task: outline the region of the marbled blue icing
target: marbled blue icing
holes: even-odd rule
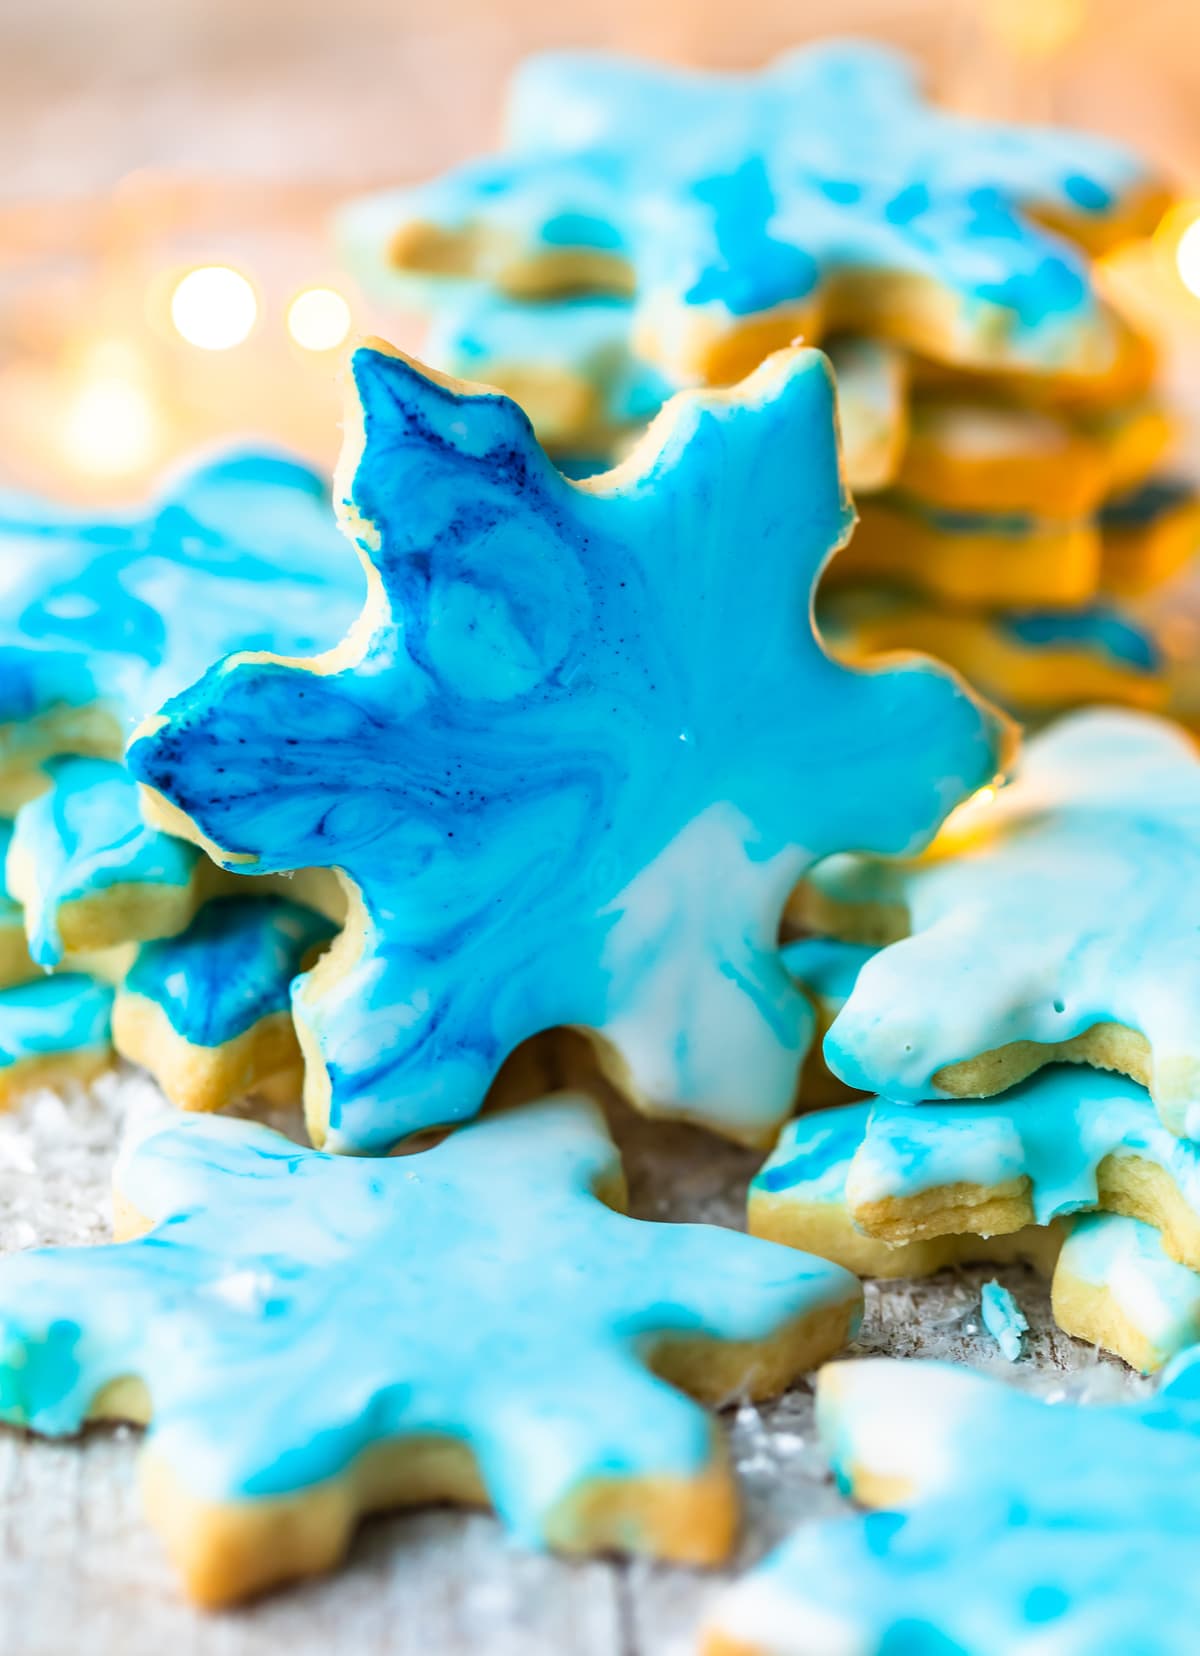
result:
[[[895,853],[922,843],[948,809],[995,770],[997,725],[942,671],[919,660],[860,675],[826,657],[810,623],[811,587],[851,518],[837,466],[832,384],[819,353],[781,352],[735,390],[676,397],[629,462],[583,485],[567,482],[537,446],[522,411],[498,394],[462,394],[376,348],[352,357],[366,446],[349,456],[343,512],[378,574],[372,620],[324,674],[282,661],[233,659],[167,707],[165,721],[129,750],[135,774],[167,795],[246,872],[337,865],[363,894],[364,945],[343,976],[294,998],[328,1068],[330,1143],[344,1149],[381,1150],[416,1129],[473,1115],[504,1057],[531,1033],[566,1024],[599,1030],[625,1060],[633,1093],[652,1109],[688,1115],[740,1136],[761,1138],[788,1113],[813,1017],[778,956],[779,915],[798,876],[814,859],[849,844]]]
[[[840,857],[815,872],[814,881],[827,895],[851,905],[893,903],[907,907],[912,935],[869,959],[824,1044],[829,1068],[850,1085],[905,1101],[940,1096],[936,1076],[946,1066],[1019,1040],[1055,1044],[1109,1021],[1141,1033],[1149,1047],[1152,1092],[1165,1121],[1178,1133],[1200,1134],[1200,770],[1192,742],[1177,726],[1147,715],[1103,709],[1067,716],[1027,743],[1016,778],[993,801],[964,808],[942,855],[898,866]]]
[[[12,1069],[25,1061],[108,1048],[113,989],[81,974],[69,973],[43,977],[28,983],[0,989],[0,1071]]]
[[[498,1513],[523,1543],[542,1544],[554,1509],[594,1478],[692,1477],[715,1464],[711,1417],[647,1369],[646,1355],[665,1334],[758,1342],[822,1308],[858,1303],[858,1283],[842,1269],[722,1228],[634,1221],[596,1200],[591,1189],[620,1171],[599,1111],[575,1099],[495,1115],[410,1158],[366,1159],[321,1155],[254,1124],[191,1117],[126,1152],[117,1170],[117,1190],[155,1226],[145,1238],[111,1247],[39,1250],[0,1261],[0,1417],[50,1436],[78,1431],[97,1392],[116,1376],[142,1376],[155,1403],[149,1442],[188,1495],[220,1503],[299,1492],[344,1473],[357,1455],[377,1443],[432,1434],[467,1444]]]
[[[996,1280],[984,1284],[981,1290],[981,1319],[985,1328],[996,1342],[1003,1357],[1010,1362],[1018,1362],[1022,1354],[1023,1337],[1028,1330],[1028,1323],[1011,1292]]]
[[[139,786],[121,763],[99,758],[73,757],[48,761],[49,790],[18,810],[11,848],[34,883],[26,893],[25,920],[32,959],[47,968],[61,961],[60,911],[74,901],[98,897],[113,886],[145,886],[150,907],[156,888],[186,886],[194,876],[201,854],[193,845],[148,826],[142,818]]]
[[[720,1601],[709,1626],[772,1656],[819,1650],[869,1656],[950,1651],[992,1656],[1034,1651],[1075,1656],[1192,1656],[1200,1609],[1200,1584],[1193,1564],[1200,1537],[1200,1388],[1195,1351],[1178,1360],[1159,1394],[1123,1407],[1049,1402],[958,1367],[880,1359],[825,1368],[818,1386],[818,1427],[838,1478],[851,1492],[871,1475],[908,1488],[902,1509],[808,1524]]]
[[[613,255],[613,291],[634,273],[639,331],[667,364],[682,365],[688,328],[697,317],[718,334],[743,318],[836,290],[839,275],[869,270],[930,280],[947,296],[947,350],[1042,366],[1104,365],[1111,341],[1082,256],[1026,214],[1069,218],[1102,230],[1105,216],[1148,187],[1148,174],[1126,150],[1079,134],[991,125],[938,111],[923,102],[906,61],[867,43],[829,42],[789,54],[758,75],[700,74],[592,54],[555,54],[529,61],[514,83],[505,152],[411,191],[355,205],[345,216],[342,233],[356,266],[386,270],[406,226],[429,225],[474,242],[477,278],[506,281],[510,264],[533,266],[568,249]]]
[[[311,951],[332,938],[336,928],[316,911],[281,897],[251,895],[215,899],[206,904],[183,934],[144,944],[125,979],[123,992],[135,994],[161,1008],[177,1035],[194,1045],[215,1048],[243,1034],[264,1018],[290,1010],[290,986]]]
[[[309,654],[336,641],[362,605],[362,572],[329,521],[327,485],[312,469],[273,451],[235,451],[177,474],[144,513],[94,523],[40,503],[0,498],[0,558],[7,568],[0,580],[0,725],[12,721],[18,728],[0,734],[0,768],[20,753],[23,723],[62,704],[78,707],[101,701],[129,726],[231,650],[260,648]]]
[[[848,943],[832,938],[814,937],[796,939],[783,946],[780,956],[787,971],[827,1008],[839,1009],[851,992],[862,966],[875,951],[873,946]]]

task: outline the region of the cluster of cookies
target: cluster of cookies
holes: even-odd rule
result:
[[[861,518],[854,540],[836,558],[821,592],[821,625],[834,648],[856,662],[894,647],[927,650],[952,664],[1003,706],[1030,718],[1100,698],[1149,709],[1168,705],[1177,676],[1148,597],[1170,579],[1200,541],[1200,507],[1194,489],[1163,471],[1173,424],[1154,386],[1154,350],[1106,300],[1095,258],[1157,223],[1164,193],[1127,153],[1092,138],[971,121],[928,105],[908,64],[883,49],[833,42],[789,53],[755,76],[701,75],[578,53],[543,57],[523,66],[509,90],[504,149],[432,183],[362,200],[344,211],[340,233],[351,265],[381,302],[429,316],[425,358],[449,373],[502,386],[524,405],[557,460],[579,475],[611,466],[675,389],[736,378],[771,348],[799,336],[826,349],[837,370],[844,462]]]
[[[1184,1483],[1200,1426],[1200,919],[1188,885],[1200,848],[1200,761],[1180,727],[1137,710],[1076,711],[1024,745],[1007,717],[933,660],[827,650],[814,602],[825,567],[898,575],[938,603],[1082,602],[1100,578],[1094,514],[1157,455],[1162,416],[1143,400],[1145,350],[1098,295],[1085,254],[1146,224],[1160,195],[1128,156],[1092,140],[979,126],[921,106],[902,66],[867,47],[799,53],[754,79],[672,75],[596,58],[540,60],[517,83],[510,153],[418,191],[353,209],[347,220],[400,285],[429,293],[440,369],[372,341],[354,349],[345,447],[329,510],[320,478],[281,455],[242,452],[172,479],[146,512],[101,521],[0,497],[0,793],[9,816],[0,938],[2,1096],[93,1074],[117,1053],[146,1066],[184,1112],[126,1145],[116,1168],[116,1245],[26,1252],[0,1261],[0,1419],[56,1436],[103,1418],[145,1423],[144,1499],[194,1598],[220,1604],[337,1562],[364,1512],[432,1499],[489,1505],[524,1543],[712,1564],[735,1544],[738,1490],[712,1404],[776,1395],[854,1337],[865,1276],[918,1276],[958,1261],[1026,1260],[1049,1275],[1059,1324],[1169,1381],[1137,1409],[1053,1411],[992,1381],[915,1365],[835,1365],[821,1377],[818,1421],[838,1478],[883,1515],[810,1527],[720,1604],[704,1637],[714,1653],[1013,1647],[1035,1626],[1049,1650],[1125,1650],[1198,1529]],[[628,1218],[620,1157],[594,1104],[556,1091],[579,1054],[632,1104],[768,1152],[749,1193],[748,1234]],[[302,1093],[311,1148],[220,1109]],[[982,1313],[1005,1356],[1019,1357],[1024,1319],[1009,1294],[989,1284]],[[1001,552],[996,525],[1019,483],[1040,511]],[[834,333],[829,355],[788,342],[798,330]],[[465,363],[527,402],[451,375]],[[1056,635],[1026,614],[1031,648]],[[1092,1636],[1110,1610],[1118,1643]]]

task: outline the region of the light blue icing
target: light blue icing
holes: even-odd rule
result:
[[[108,1048],[113,990],[81,974],[69,973],[39,978],[31,982],[0,989],[0,1071],[7,1071],[29,1060]]]
[[[379,579],[373,630],[359,629],[336,669],[320,674],[283,661],[231,660],[169,706],[163,725],[131,746],[129,764],[230,855],[249,854],[254,872],[334,865],[361,890],[366,916],[362,952],[318,994],[298,986],[295,1012],[314,1037],[328,1071],[330,1144],[379,1151],[419,1128],[473,1115],[505,1056],[531,1033],[566,1024],[599,1030],[622,1057],[636,1098],[742,1136],[762,1137],[788,1113],[813,1017],[777,953],[778,918],[799,875],[813,860],[847,844],[898,853],[923,842],[948,809],[995,770],[997,726],[944,672],[920,660],[860,675],[826,657],[810,623],[811,587],[851,516],[838,474],[832,388],[825,359],[813,352],[780,353],[735,391],[679,396],[626,465],[585,485],[567,482],[536,445],[524,414],[503,396],[457,394],[406,360],[363,347],[352,357],[366,444],[351,460],[343,509]]]
[[[1011,1292],[996,1280],[984,1284],[981,1290],[981,1317],[984,1327],[995,1340],[1004,1358],[1010,1362],[1018,1362],[1022,1354],[1023,1335],[1028,1331],[1028,1323]]]
[[[1105,1293],[1117,1311],[1131,1323],[1149,1344],[1151,1367],[1158,1369],[1187,1347],[1200,1344],[1200,1274],[1166,1255],[1159,1231],[1132,1217],[1109,1214],[1092,1214],[1073,1220],[1059,1256],[1058,1271]]]
[[[310,951],[331,939],[337,928],[314,910],[280,897],[255,896],[219,898],[206,904],[183,934],[143,945],[125,980],[124,990],[160,1006],[178,1036],[194,1045],[213,1048],[235,1039],[269,1016],[290,1011],[290,987]]]
[[[25,918],[32,959],[47,968],[62,960],[61,910],[77,900],[98,897],[115,886],[145,886],[150,906],[156,888],[188,886],[202,856],[195,846],[150,827],[143,820],[138,785],[122,764],[107,759],[75,757],[50,760],[45,767],[50,779],[50,789],[18,810],[11,849],[34,879],[33,889],[26,892]]]
[[[881,1360],[827,1368],[818,1386],[818,1427],[838,1478],[848,1488],[869,1471],[910,1485],[904,1508],[806,1525],[719,1603],[711,1625],[773,1655],[803,1650],[1007,1656],[1019,1651],[1078,1656],[1192,1656],[1200,1603],[1194,1560],[1200,1534],[1200,1410],[1196,1351],[1178,1359],[1160,1393],[1123,1407],[1044,1402],[1005,1383],[947,1365]]]
[[[990,1187],[1027,1178],[1035,1222],[1040,1223],[1098,1205],[1097,1170],[1106,1157],[1137,1158],[1164,1170],[1191,1211],[1200,1214],[1200,1144],[1177,1138],[1161,1123],[1145,1089],[1125,1077],[1074,1066],[1059,1066],[1041,1072],[999,1097],[975,1105],[958,1102],[911,1105],[876,1100],[845,1185],[850,1206],[913,1195],[962,1182]]]
[[[791,1192],[806,1203],[844,1204],[847,1179],[855,1154],[864,1140],[873,1105],[869,1102],[856,1102],[802,1114],[784,1125],[774,1150],[754,1178],[750,1188],[774,1196]]]
[[[1151,1092],[1172,1131],[1200,1134],[1200,954],[1195,943],[1200,930],[1200,770],[1192,743],[1177,726],[1148,715],[1097,708],[1061,719],[1026,744],[1016,778],[993,801],[964,809],[949,851],[931,860],[886,866],[865,859],[837,858],[815,873],[814,881],[828,896],[850,905],[899,904],[908,909],[911,934],[867,961],[824,1046],[833,1073],[856,1088],[907,1101],[939,1096],[937,1076],[944,1067],[1019,1040],[1051,1044],[1075,1037],[1098,1023],[1114,1022],[1141,1033],[1149,1050]]]
[[[117,1189],[154,1227],[144,1239],[109,1247],[41,1250],[0,1260],[0,1417],[50,1436],[77,1432],[96,1393],[118,1375],[144,1378],[155,1407],[148,1442],[188,1495],[216,1503],[292,1494],[343,1474],[360,1452],[386,1440],[436,1435],[468,1446],[499,1515],[523,1543],[542,1544],[554,1510],[594,1478],[691,1477],[714,1466],[715,1434],[710,1416],[648,1370],[647,1355],[664,1335],[758,1342],[827,1307],[858,1304],[857,1280],[840,1268],[722,1228],[637,1221],[611,1210],[591,1193],[620,1167],[598,1112],[575,1099],[494,1115],[409,1158],[328,1157],[250,1123],[188,1117],[136,1145],[118,1165]]]
[[[0,557],[8,567],[0,580],[0,723],[16,723],[0,740],[0,767],[17,759],[29,737],[20,725],[61,705],[79,707],[102,701],[129,727],[231,650],[261,648],[310,654],[336,641],[362,605],[362,571],[330,522],[327,485],[312,469],[275,451],[236,450],[175,474],[146,512],[94,523],[35,502],[0,498]]]
[[[602,55],[556,54],[531,60],[517,77],[511,99],[506,150],[417,189],[357,205],[344,217],[343,237],[357,266],[386,270],[398,232],[417,223],[468,237],[484,226],[490,231],[474,275],[503,279],[514,255],[529,265],[570,248],[613,255],[614,292],[622,265],[635,273],[639,327],[667,363],[680,359],[675,336],[686,317],[701,314],[718,332],[753,314],[811,299],[848,271],[927,278],[945,293],[956,320],[946,326],[952,354],[983,350],[1009,361],[1054,367],[1108,356],[1109,340],[1083,257],[1025,211],[1102,225],[1106,215],[1148,185],[1147,173],[1126,150],[1082,135],[983,123],[937,110],[922,102],[912,69],[898,56],[865,42],[827,42],[786,55],[759,75],[720,75],[670,69]]]
[[[786,944],[780,953],[785,969],[811,993],[816,1000],[831,1009],[839,1009],[851,992],[863,964],[875,951],[873,946],[848,943],[833,938],[815,937],[799,938]]]
[[[424,358],[433,366],[458,377],[486,383],[502,383],[503,373],[514,366],[569,375],[594,391],[597,405],[589,437],[614,440],[626,431],[651,419],[674,388],[658,370],[637,360],[631,346],[631,307],[619,297],[583,297],[539,304],[523,303],[493,292],[473,290],[436,310],[423,347]]]

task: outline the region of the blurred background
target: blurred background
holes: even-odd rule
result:
[[[1177,182],[1183,202],[1151,243],[1125,251],[1110,276],[1143,325],[1170,337],[1174,391],[1189,402],[1200,366],[1200,233],[1187,235],[1200,210],[1200,55],[1192,0],[772,0],[744,0],[726,9],[705,0],[438,0],[104,0],[3,0],[0,32],[0,481],[75,499],[134,499],[163,464],[194,444],[231,434],[271,434],[330,464],[339,444],[341,346],[350,334],[374,326],[369,308],[337,265],[325,233],[330,207],[354,190],[418,178],[493,142],[507,73],[528,50],[587,43],[717,66],[753,67],[778,50],[822,33],[864,33],[905,46],[924,60],[933,86],[946,103],[982,114],[1057,121],[1103,130],[1140,147]]]

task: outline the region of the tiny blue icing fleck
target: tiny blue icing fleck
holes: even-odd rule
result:
[[[31,957],[41,966],[53,966],[62,959],[61,910],[76,901],[100,896],[115,886],[144,886],[150,903],[156,888],[187,886],[195,873],[201,855],[195,846],[148,826],[143,820],[138,786],[121,763],[104,759],[76,757],[51,760],[46,765],[50,789],[18,810],[10,850],[33,883],[23,891]]]
[[[35,979],[31,982],[0,989],[0,1070],[10,1070],[30,1060],[108,1048],[113,989],[81,974],[67,973]]]
[[[126,977],[123,992],[137,995],[161,1008],[177,1034],[195,1046],[214,1047],[237,1038],[267,1016],[290,1011],[290,985],[312,951],[332,938],[336,929],[321,914],[278,896],[217,898],[204,905],[186,931],[177,936],[144,944]]]
[[[1018,1361],[1022,1352],[1023,1335],[1028,1331],[1028,1323],[1010,1290],[993,1280],[984,1284],[981,1291],[981,1317],[984,1326],[995,1340],[1004,1358],[1010,1362]]]
[[[115,1377],[142,1377],[155,1405],[148,1445],[190,1497],[212,1504],[293,1494],[343,1474],[365,1449],[398,1439],[449,1438],[471,1451],[494,1507],[522,1542],[544,1545],[551,1517],[591,1479],[691,1478],[713,1467],[717,1448],[711,1417],[650,1371],[646,1359],[660,1337],[761,1342],[823,1309],[844,1305],[853,1321],[860,1294],[854,1277],[837,1267],[719,1227],[638,1222],[604,1205],[592,1189],[619,1174],[619,1161],[598,1112],[576,1099],[493,1115],[406,1159],[337,1158],[299,1146],[256,1124],[190,1117],[141,1141],[118,1164],[117,1190],[153,1227],[144,1238],[114,1246],[34,1251],[0,1260],[0,1416],[50,1436],[78,1431],[96,1394]]]
[[[780,352],[738,388],[676,397],[633,456],[613,472],[578,485],[565,480],[536,444],[524,414],[504,396],[450,388],[405,359],[362,347],[352,360],[365,440],[349,466],[343,512],[379,576],[372,623],[320,671],[282,660],[232,659],[167,707],[164,722],[131,746],[129,764],[248,872],[331,865],[346,871],[363,897],[362,949],[294,999],[327,1069],[330,1144],[376,1151],[427,1125],[472,1116],[507,1053],[538,1030],[572,1024],[599,1031],[623,1058],[635,1098],[759,1140],[787,1114],[812,1029],[812,1013],[778,957],[778,920],[795,879],[812,860],[848,843],[896,853],[924,842],[948,808],[993,774],[1001,735],[993,719],[944,673],[922,660],[858,675],[827,658],[811,628],[811,586],[850,522],[838,471],[832,385],[824,358],[807,351]]]

